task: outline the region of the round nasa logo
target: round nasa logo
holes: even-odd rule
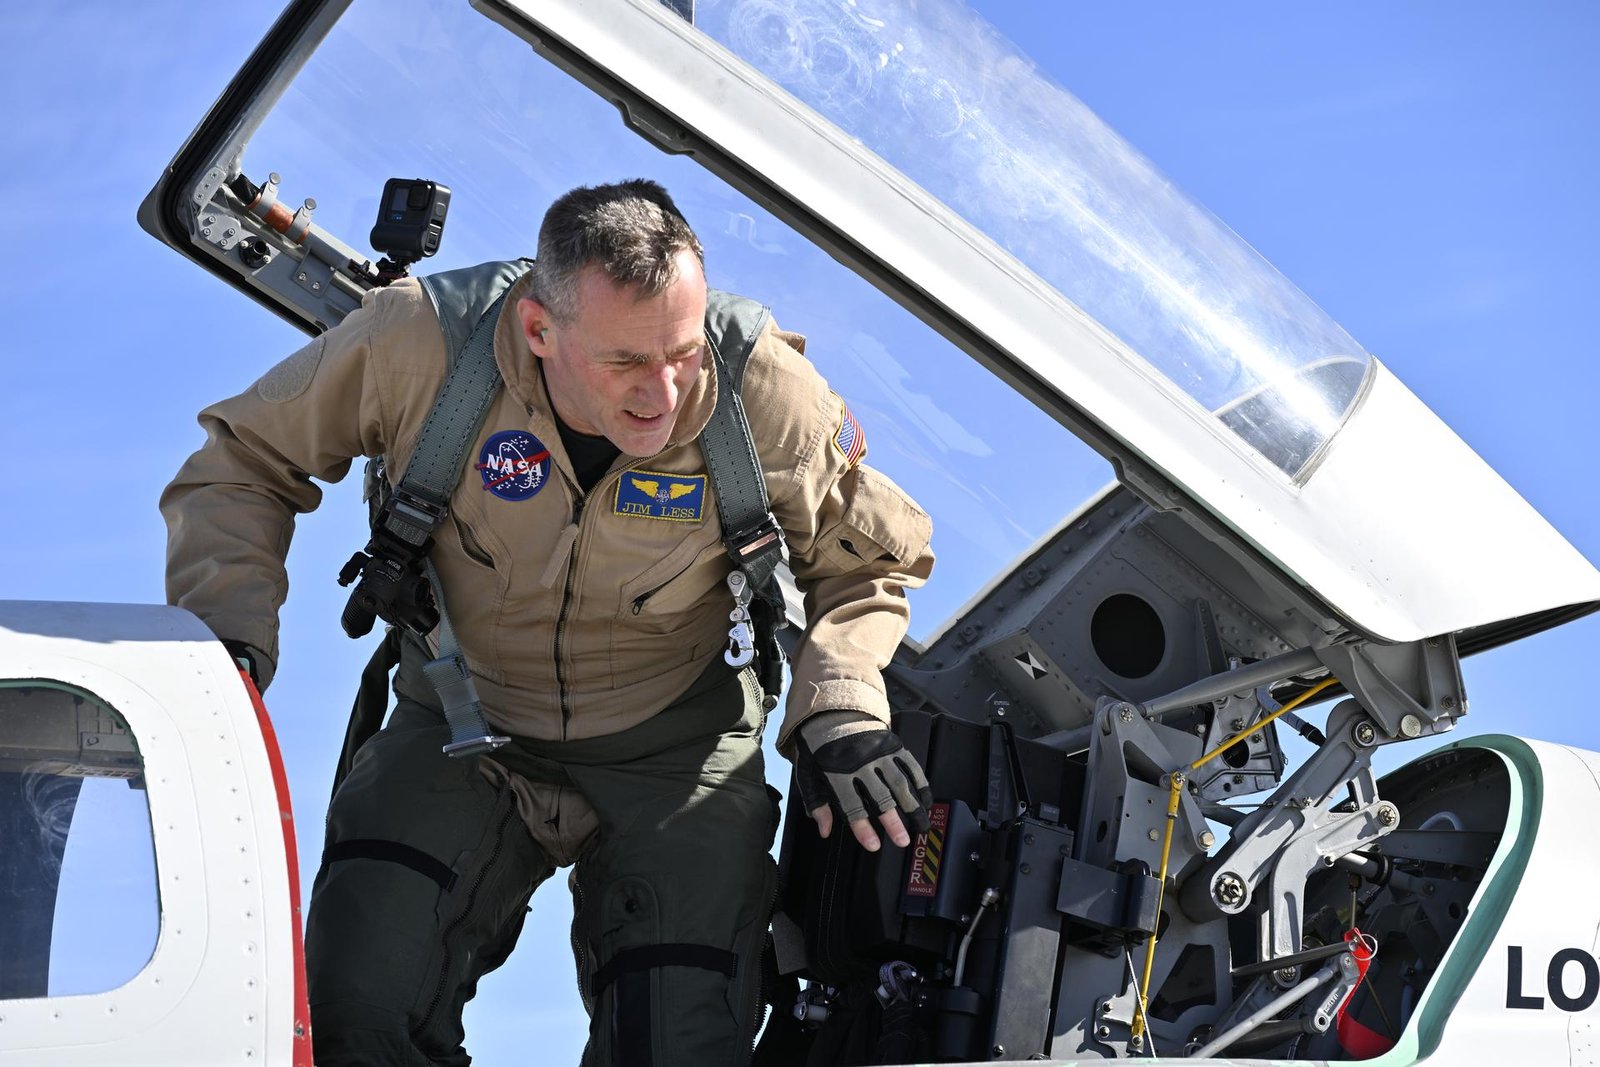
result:
[[[481,452],[476,468],[482,475],[483,489],[508,502],[530,499],[543,488],[550,474],[552,461],[550,452],[538,438],[525,431],[511,430],[496,433],[487,440]]]

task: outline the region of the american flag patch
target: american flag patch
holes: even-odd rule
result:
[[[865,450],[865,437],[862,428],[845,403],[840,398],[841,422],[832,441],[846,461],[847,466],[854,466],[861,458]]]

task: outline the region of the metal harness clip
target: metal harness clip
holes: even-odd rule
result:
[[[736,604],[729,617],[734,624],[728,633],[729,647],[724,654],[725,663],[737,669],[745,667],[753,661],[755,652],[755,637],[749,608],[753,595],[747,576],[741,571],[736,569],[727,576],[727,584]]]

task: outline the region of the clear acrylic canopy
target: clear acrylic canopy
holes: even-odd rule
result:
[[[442,252],[425,270],[530,254],[545,205],[571,187],[645,175],[665,183],[705,243],[710,283],[770,302],[779,324],[808,336],[807,353],[864,425],[870,461],[905,487],[935,518],[936,577],[913,597],[913,638],[924,638],[1113,480],[1113,472],[1185,511],[1310,593],[1358,631],[1407,641],[1600,598],[1600,575],[1388,372],[1284,277],[958,0],[539,0],[416,0],[405,5],[354,0],[249,140],[237,165],[255,182],[279,172],[284,200],[316,197],[318,225],[360,247],[386,177],[429,177],[455,190]],[[1430,517],[1448,508],[1458,517],[1447,538],[1434,534]],[[1468,583],[1460,577],[1491,555],[1506,563]]]

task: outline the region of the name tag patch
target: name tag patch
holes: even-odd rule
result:
[[[702,521],[707,475],[677,475],[646,471],[628,471],[623,474],[618,484],[613,513],[650,519],[685,522],[698,522]]]
[[[517,501],[529,499],[540,491],[548,480],[551,470],[551,453],[539,439],[526,431],[511,430],[494,433],[484,444],[475,468],[481,474],[484,490],[504,500]]]

